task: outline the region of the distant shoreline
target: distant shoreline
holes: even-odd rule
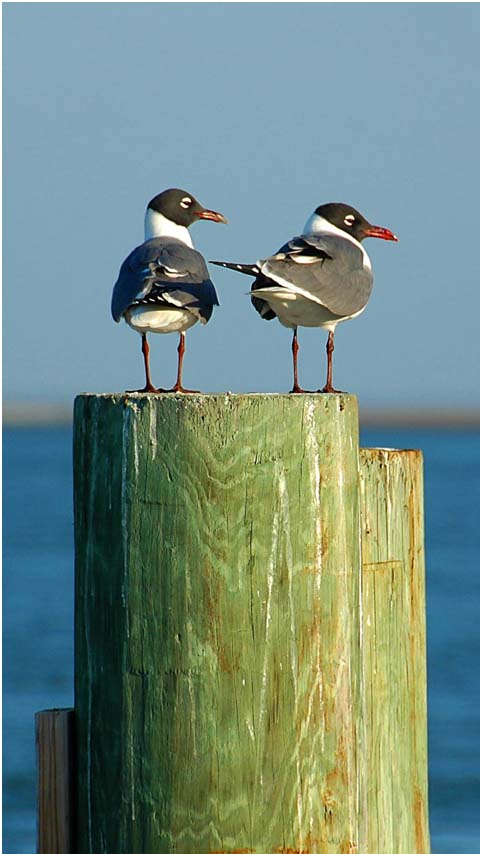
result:
[[[445,429],[480,429],[480,410],[427,408],[410,409],[397,407],[366,407],[360,410],[360,427],[391,427]],[[60,403],[44,404],[16,402],[3,404],[3,427],[54,427],[71,425],[73,418],[73,403]]]

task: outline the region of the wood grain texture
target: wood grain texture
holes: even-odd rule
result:
[[[75,405],[76,658],[76,712],[78,717],[80,854],[200,854],[252,852],[256,854],[349,854],[362,850],[363,769],[358,744],[362,725],[360,617],[360,510],[357,401],[349,395],[281,395],[121,396],[81,395]]]
[[[37,854],[74,854],[76,839],[75,806],[75,783],[76,777],[75,758],[74,709],[52,709],[36,713],[35,720],[37,767]]]
[[[362,600],[366,719],[365,778],[367,782],[365,812],[367,819],[365,851],[397,854],[427,854],[430,850],[428,826],[425,610],[425,589],[422,456],[419,451],[376,449],[362,449],[360,453],[362,497]]]

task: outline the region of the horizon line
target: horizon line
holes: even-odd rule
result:
[[[380,405],[378,406],[368,405],[359,410],[360,427],[390,426],[395,427],[454,428],[461,428],[465,429],[480,428],[480,409],[431,406],[415,407]],[[73,424],[73,403],[42,403],[23,401],[19,402],[4,402],[2,409],[2,422],[4,427],[15,427],[42,426],[46,427],[67,426]]]

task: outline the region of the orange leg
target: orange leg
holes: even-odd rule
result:
[[[293,366],[294,382],[293,387],[290,393],[310,393],[305,390],[299,386],[298,379],[298,369],[297,360],[299,348],[297,337],[297,327],[294,328],[292,343],[293,362]]]
[[[198,391],[185,389],[182,384],[182,377],[183,361],[185,350],[185,333],[180,331],[180,337],[177,350],[178,354],[178,358],[177,379],[175,385],[171,389],[167,390],[168,392],[195,393],[199,393]]]
[[[327,377],[325,385],[320,391],[323,393],[343,393],[333,387],[332,379],[333,369],[334,336],[334,332],[329,331],[326,348],[327,356]]]
[[[134,393],[138,392],[143,393],[154,393],[158,391],[151,382],[149,362],[149,353],[150,351],[146,333],[142,333],[142,351],[144,363],[146,382],[144,388],[132,391],[128,393]]]

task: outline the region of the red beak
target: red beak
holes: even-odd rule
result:
[[[365,231],[365,237],[373,237],[398,242],[398,237],[388,229],[382,227],[376,226],[369,226]]]
[[[225,225],[228,221],[222,214],[212,210],[204,209],[196,213],[196,218],[201,219],[210,220],[216,222],[225,223]]]

